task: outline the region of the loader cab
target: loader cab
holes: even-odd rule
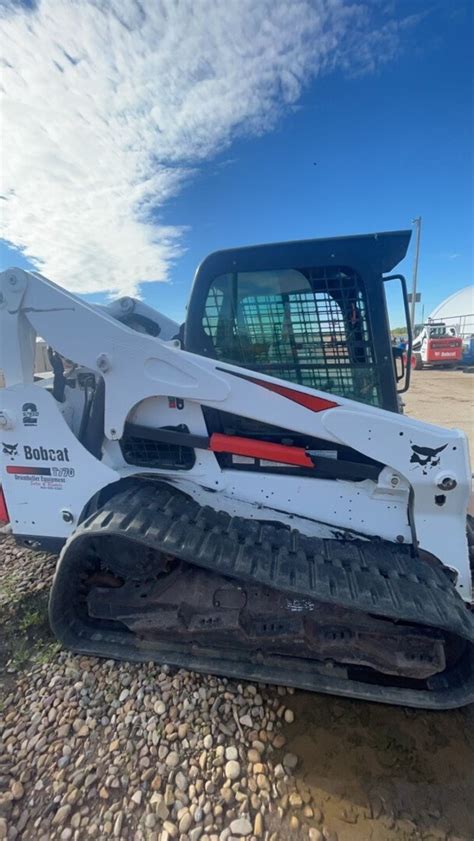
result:
[[[312,388],[398,412],[397,383],[401,383],[400,392],[408,387],[410,368],[392,347],[384,285],[391,278],[401,281],[404,309],[409,314],[405,280],[401,275],[383,277],[405,257],[410,237],[410,230],[378,234],[262,245],[217,252],[206,258],[197,271],[190,299],[184,333],[184,345],[186,350]],[[406,327],[411,351],[411,334],[408,318]]]

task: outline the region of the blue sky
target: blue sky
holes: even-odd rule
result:
[[[308,3],[315,16],[312,29],[302,32],[308,16],[305,2],[281,3],[273,32],[247,56],[240,43],[228,53],[220,41],[229,23],[236,23],[246,4],[222,4],[222,30],[217,29],[210,57],[206,57],[207,22],[194,19],[194,37],[206,66],[181,74],[171,97],[164,96],[158,79],[176,77],[179,55],[142,33],[148,25],[162,30],[170,22],[126,20],[126,37],[137,28],[150,44],[150,60],[116,72],[123,100],[110,120],[110,94],[103,85],[123,52],[123,32],[107,24],[106,37],[119,42],[107,61],[98,60],[99,46],[93,44],[98,25],[88,2],[79,3],[81,37],[62,0],[48,0],[29,12],[10,12],[4,20],[19,51],[10,50],[8,60],[27,82],[34,75],[33,104],[13,82],[6,93],[22,107],[7,111],[17,122],[16,142],[21,150],[23,131],[31,137],[21,155],[11,148],[12,171],[4,191],[10,206],[3,234],[29,254],[29,258],[3,240],[0,245],[0,267],[39,265],[54,280],[99,302],[112,293],[134,292],[175,319],[182,320],[195,268],[208,253],[217,249],[252,243],[406,228],[417,214],[423,217],[419,281],[426,314],[447,295],[472,282],[473,254],[471,2],[423,1],[369,4],[370,15],[354,3],[337,0],[338,16],[328,15],[326,2]],[[35,37],[45,48],[63,38],[61,62],[41,73],[34,65],[35,42],[28,33],[27,19],[35,25]],[[105,121],[112,140],[99,147],[94,125]],[[87,66],[94,72],[99,92],[93,99],[87,94]],[[213,80],[208,100],[193,94],[204,77]],[[296,31],[273,54],[272,45],[293,22]],[[186,20],[173,20],[173,38],[188,30]],[[401,267],[411,282],[413,251]],[[262,18],[256,21],[262,34],[267,0],[260,0]],[[147,100],[143,95],[149,74],[154,86]],[[24,42],[31,53],[31,70],[21,48]],[[393,303],[393,325],[400,321],[400,309]],[[237,54],[243,56],[230,73],[227,69]],[[45,98],[44,115],[36,104],[41,94]],[[131,136],[115,147],[117,133]],[[27,121],[37,121],[36,140]],[[135,204],[127,204],[129,193],[136,194]],[[169,282],[155,282],[152,277],[167,277]],[[258,16],[259,3],[248,6]]]

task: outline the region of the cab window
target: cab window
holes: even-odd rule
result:
[[[363,285],[357,273],[343,266],[310,269],[228,273],[216,277],[210,286],[203,316],[202,326],[206,337],[207,353],[215,358],[255,370],[296,383],[375,405],[381,405],[381,396]]]

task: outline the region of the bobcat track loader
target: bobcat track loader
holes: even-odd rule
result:
[[[437,709],[464,705],[474,700],[474,631],[467,514],[471,479],[466,435],[407,418],[400,413],[398,392],[408,388],[411,359],[393,358],[384,287],[399,280],[407,313],[406,281],[399,275],[386,276],[406,254],[410,233],[402,231],[362,236],[272,244],[210,254],[197,271],[183,328],[141,303],[127,297],[104,307],[90,305],[39,275],[12,268],[0,276],[1,366],[7,386],[0,391],[1,476],[4,512],[19,543],[61,550],[50,599],[50,622],[59,640],[74,651],[106,657],[163,662],[179,667],[389,703]],[[37,335],[48,343],[53,375],[34,381],[34,348]]]
[[[450,368],[454,368],[462,363],[463,353],[463,341],[461,337],[456,335],[456,327],[448,327],[444,322],[429,320],[427,324],[423,325],[418,335],[414,337],[412,345],[412,356],[411,363],[413,369],[420,370],[426,366],[439,366]]]

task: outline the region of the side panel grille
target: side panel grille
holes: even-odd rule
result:
[[[120,443],[123,456],[126,462],[137,466],[160,469],[189,470],[195,465],[195,452],[193,448],[180,445],[161,442],[146,437],[130,435],[125,428],[125,433]],[[180,432],[189,432],[188,428],[182,426],[176,427],[161,427],[165,429]]]

